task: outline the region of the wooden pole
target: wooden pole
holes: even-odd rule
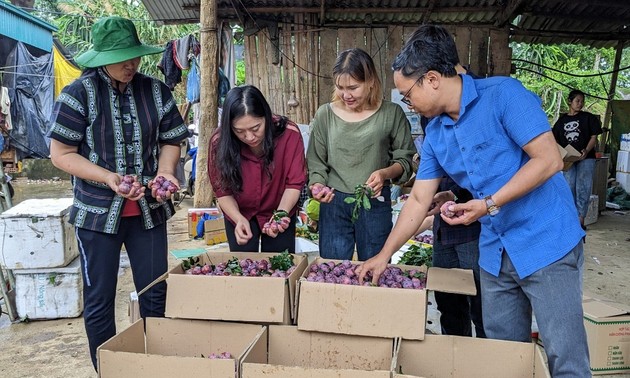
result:
[[[613,73],[611,77],[611,81],[610,88],[608,94],[608,98],[607,109],[605,113],[604,120],[601,126],[608,128],[609,126],[611,115],[611,108],[610,103],[615,97],[616,86],[618,78],[618,71],[623,53],[624,41],[619,40],[618,43],[614,62]],[[605,130],[598,144],[597,149],[598,152],[604,152],[609,132]]]
[[[196,173],[194,203],[195,208],[211,207],[213,196],[213,191],[209,181],[207,170],[208,160],[208,150],[210,138],[217,126],[218,114],[218,65],[217,4],[217,0],[202,0],[200,11],[200,33],[201,43],[200,84],[201,88],[200,97],[201,112],[199,129],[198,148],[196,158]]]

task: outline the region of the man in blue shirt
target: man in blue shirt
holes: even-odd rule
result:
[[[524,88],[519,81],[506,77],[496,77],[476,80],[467,75],[457,75],[448,50],[429,38],[409,40],[393,63],[394,81],[404,98],[419,114],[432,119],[428,126],[422,150],[422,159],[414,186],[393,230],[379,254],[365,263],[360,271],[361,280],[369,270],[377,280],[390,258],[411,236],[425,217],[443,176],[449,176],[461,187],[472,193],[473,199],[465,203],[453,205],[450,210],[464,213],[456,218],[441,217],[449,224],[469,224],[477,220],[482,224],[479,246],[483,305],[483,321],[487,337],[526,342],[531,340],[532,310],[536,317],[552,377],[590,377],[588,350],[583,322],[582,300],[583,235],[569,189],[560,171],[563,166],[550,126],[537,96]],[[423,25],[428,28],[440,28],[436,26]]]

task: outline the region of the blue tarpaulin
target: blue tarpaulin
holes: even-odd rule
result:
[[[11,115],[13,122],[13,128],[9,134],[11,139],[10,144],[16,149],[19,161],[25,157],[45,158],[49,156],[49,140],[46,136],[51,121],[50,118],[53,108],[54,85],[53,78],[53,57],[51,53],[41,55],[37,57],[32,55],[23,43],[18,42],[7,59],[7,69],[3,77],[3,85],[9,89],[9,96],[11,103]]]

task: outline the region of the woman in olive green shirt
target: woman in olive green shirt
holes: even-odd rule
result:
[[[411,162],[415,149],[412,141],[409,123],[401,106],[383,100],[382,86],[371,57],[364,50],[354,48],[342,52],[338,57],[333,69],[335,88],[332,102],[321,106],[312,121],[307,158],[309,170],[309,186],[315,199],[321,202],[319,225],[320,239],[320,254],[323,258],[340,259],[351,259],[356,248],[359,260],[364,261],[380,251],[392,227],[390,185],[391,181],[406,182],[412,173]],[[367,184],[374,192],[370,210],[361,209],[356,220],[351,220],[354,204],[345,204],[344,199],[353,196],[355,185]],[[332,192],[320,191],[325,186],[332,188]]]

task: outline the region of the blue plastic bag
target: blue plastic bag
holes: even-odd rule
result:
[[[205,222],[206,220],[219,219],[219,217],[205,213],[200,217],[200,218],[196,229],[197,233],[194,239],[200,239],[204,238],[204,234],[205,230],[204,231]]]
[[[190,69],[187,78],[187,98],[188,102],[192,103],[196,103],[200,101],[200,78],[198,68],[197,61],[194,56],[191,61]]]

